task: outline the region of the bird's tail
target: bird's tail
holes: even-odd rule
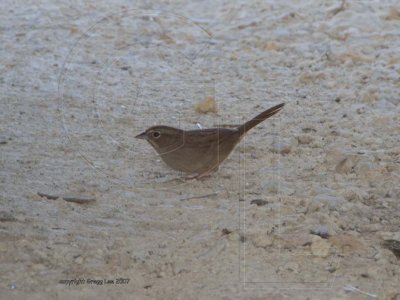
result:
[[[240,135],[242,135],[266,119],[277,113],[282,109],[285,104],[283,103],[282,103],[268,109],[242,125],[238,127],[239,132],[240,130]]]

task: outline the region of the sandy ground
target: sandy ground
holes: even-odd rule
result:
[[[397,1],[385,0],[345,1],[194,1],[190,4],[178,1],[157,2],[105,1],[18,1],[2,0],[0,4],[0,167],[0,299],[219,299],[400,299],[400,262],[399,257],[400,229],[400,7]],[[250,132],[230,157],[212,177],[199,181],[182,181],[184,175],[167,168],[147,143],[133,138],[152,124],[162,124],[188,129],[226,124],[238,124],[280,101],[286,103],[284,110]],[[193,107],[209,96],[217,102],[218,113],[199,114]],[[95,198],[93,202],[82,204],[43,197],[38,193],[60,196]]]

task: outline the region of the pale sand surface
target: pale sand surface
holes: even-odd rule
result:
[[[111,1],[18,1],[2,0],[0,4],[0,262],[0,299],[281,299],[399,299],[400,261],[393,252],[383,246],[385,240],[400,240],[400,5],[395,0],[347,1],[341,8],[341,1],[194,1],[189,4],[184,1],[153,2]],[[166,167],[147,143],[133,137],[151,125],[160,124],[190,129],[226,124],[237,124],[280,102],[287,103],[282,112],[253,129],[213,176],[201,181],[182,181],[182,175]],[[91,204],[80,204],[40,197],[37,192],[53,195],[96,198]],[[210,96],[216,100],[218,113],[201,114],[193,106]],[[84,280],[67,286],[61,280]],[[117,284],[116,278],[128,278],[129,283]]]

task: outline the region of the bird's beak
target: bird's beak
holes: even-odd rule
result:
[[[143,139],[147,140],[148,138],[147,134],[148,133],[144,132],[136,136],[135,137],[135,138],[142,139]]]

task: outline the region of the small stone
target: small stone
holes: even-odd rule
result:
[[[313,236],[311,246],[311,251],[313,255],[323,257],[327,257],[329,254],[331,243],[327,240],[320,238],[322,237],[317,236]]]
[[[336,165],[335,170],[337,173],[344,174],[348,174],[352,172],[355,165],[355,162],[350,158],[345,158]]]
[[[384,240],[383,246],[388,249],[399,259],[400,259],[400,241],[394,240],[386,240],[385,242]]]
[[[330,236],[328,227],[324,225],[320,225],[310,230],[310,233],[321,237],[322,238],[326,239],[327,238]]]
[[[400,20],[400,8],[392,7],[389,10],[389,12],[386,17],[385,15],[385,20],[392,21]]]
[[[257,248],[266,248],[273,245],[273,239],[271,236],[265,235],[259,235],[252,240],[253,245]]]
[[[359,156],[351,151],[338,149],[336,148],[337,149],[332,149],[327,151],[327,157],[326,155],[327,162],[330,166],[331,165],[335,166],[335,171],[338,173],[343,174],[347,174],[352,172],[354,167],[359,160]]]
[[[255,199],[251,201],[250,204],[256,204],[258,206],[264,206],[269,203],[268,202],[268,201],[261,199]]]
[[[278,143],[273,143],[272,146],[271,150],[273,153],[286,154],[290,153],[291,149],[291,145],[289,143],[285,142],[276,142]]]
[[[230,235],[228,234],[232,233],[232,231],[226,228],[223,228],[222,231],[222,235]]]
[[[232,232],[226,236],[228,238],[226,239],[233,242],[237,242],[241,238],[237,232]]]
[[[157,274],[157,278],[164,278],[166,275],[167,274],[163,271],[162,271]]]
[[[291,196],[295,194],[296,192],[296,190],[294,189],[283,186],[281,189],[281,193],[284,195]]]
[[[78,256],[74,261],[76,262],[74,263],[81,264],[83,263],[83,257],[82,256]]]
[[[310,126],[311,127],[306,127],[302,128],[302,131],[305,133],[313,132],[317,132],[318,131],[314,128]]]
[[[196,112],[202,113],[204,114],[209,112],[213,112],[215,113],[218,111],[216,102],[213,96],[208,96],[205,100],[197,104],[195,107]]]
[[[330,273],[333,273],[337,270],[336,267],[332,266],[330,266],[324,269]]]
[[[0,136],[0,145],[3,145],[8,143],[8,139],[6,137],[2,136]]]
[[[311,135],[305,134],[297,137],[299,144],[310,144],[314,139]]]
[[[297,263],[293,262],[289,262],[285,264],[284,269],[289,272],[294,273],[299,273],[299,265]]]

